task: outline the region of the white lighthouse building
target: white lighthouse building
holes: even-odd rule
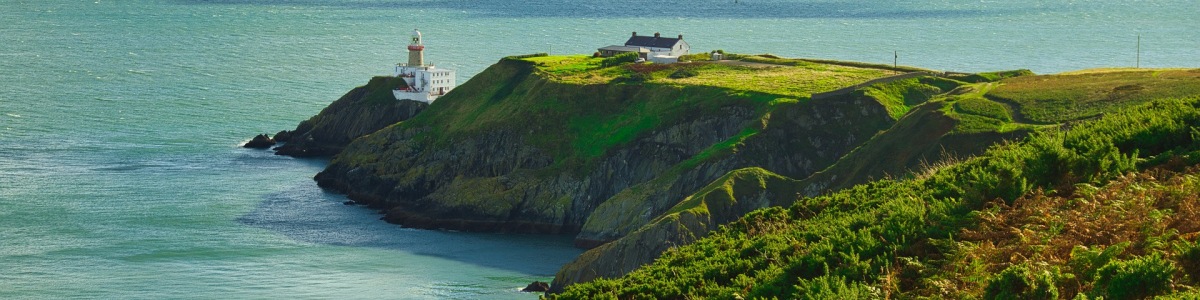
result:
[[[437,68],[433,65],[424,63],[424,49],[422,33],[414,29],[411,39],[411,43],[407,46],[408,52],[408,64],[397,64],[394,75],[405,80],[407,87],[403,88],[398,88],[393,91],[394,97],[398,100],[407,99],[429,103],[453,89],[456,84],[455,70]]]

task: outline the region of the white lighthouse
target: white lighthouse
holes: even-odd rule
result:
[[[405,80],[407,87],[395,89],[393,93],[397,100],[413,100],[429,103],[453,89],[456,84],[455,70],[435,68],[435,65],[424,63],[424,54],[423,35],[415,28],[411,37],[411,41],[407,47],[408,51],[408,64],[397,64],[394,75]]]

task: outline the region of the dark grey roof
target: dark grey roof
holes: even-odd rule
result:
[[[673,48],[682,39],[678,38],[659,37],[651,36],[638,36],[634,35],[624,44],[627,46],[636,46],[658,48]]]

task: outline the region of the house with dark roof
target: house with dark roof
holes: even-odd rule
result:
[[[680,35],[676,38],[662,37],[657,31],[653,36],[640,36],[634,31],[632,35],[623,45],[615,45],[599,48],[598,51],[602,57],[610,57],[621,53],[625,53],[629,52],[638,53],[641,58],[658,63],[670,63],[677,62],[679,56],[689,54],[690,50],[690,45],[683,40],[683,35]]]

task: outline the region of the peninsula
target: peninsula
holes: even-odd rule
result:
[[[505,58],[431,103],[394,99],[393,92],[409,85],[400,77],[379,77],[347,94],[293,131],[283,149],[296,144],[313,154],[334,155],[328,167],[314,177],[321,187],[348,194],[351,200],[386,212],[386,221],[416,228],[575,235],[576,246],[590,249],[560,271],[550,288],[556,298],[781,297],[785,298],[986,297],[1048,298],[1084,296],[1135,297],[1191,291],[1200,270],[1200,245],[1196,245],[1197,175],[1200,158],[1200,70],[1098,70],[1039,76],[1026,71],[961,74],[898,66],[728,53],[679,56],[680,63],[639,63],[624,57],[530,55]]]

